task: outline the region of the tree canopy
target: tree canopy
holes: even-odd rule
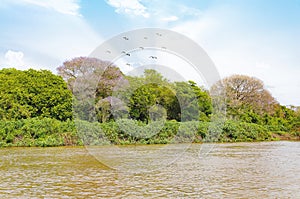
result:
[[[227,111],[227,115],[234,118],[240,116],[246,112],[252,111],[257,114],[261,115],[266,114],[274,114],[275,108],[278,103],[273,97],[268,90],[266,90],[262,81],[256,78],[243,75],[233,75],[223,79],[215,84],[212,88],[212,90],[220,90],[220,93],[226,97]]]
[[[72,93],[67,88],[65,81],[59,76],[53,74],[49,71],[45,70],[39,70],[39,71],[31,69],[24,71],[13,69],[2,69],[0,72],[0,119],[5,120],[9,120],[22,119],[36,117],[47,117],[61,120],[72,119]]]
[[[152,69],[145,69],[143,76],[127,76],[123,74],[117,66],[109,62],[87,57],[79,57],[65,62],[57,69],[59,74],[67,81],[69,88],[75,96],[75,108],[79,107],[77,112],[84,118],[89,120],[92,116],[87,114],[96,111],[96,116],[98,121],[103,122],[113,120],[113,114],[116,114],[112,102],[118,99],[126,103],[122,108],[123,116],[138,120],[145,122],[149,122],[154,115],[154,109],[157,113],[164,110],[166,119],[171,120],[183,121],[198,120],[208,121],[212,110],[211,101],[208,92],[197,86],[195,82],[170,82],[159,73]],[[91,100],[96,101],[94,107],[90,106],[91,103],[84,97],[80,97],[74,89],[74,84],[81,81],[82,77],[85,82],[89,82],[82,88],[77,85],[76,86],[82,90],[88,90],[88,87],[96,87],[90,92],[95,94],[95,96],[90,96]],[[88,95],[86,91],[83,95]],[[97,82],[92,83],[93,79]]]

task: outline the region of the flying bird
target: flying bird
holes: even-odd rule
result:
[[[112,52],[108,50],[106,52],[110,54]]]
[[[151,56],[148,58],[157,59],[157,57],[155,56]]]
[[[163,35],[159,33],[155,33],[157,34],[156,35],[161,36]]]
[[[130,56],[130,53],[126,53],[125,51],[120,52],[128,56]]]
[[[128,40],[129,40],[129,38],[125,36],[124,35],[123,39]]]

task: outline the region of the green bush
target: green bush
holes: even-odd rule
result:
[[[284,131],[276,131],[276,136],[272,135],[276,129],[269,126],[265,126],[252,123],[240,122],[228,120],[224,123],[219,123],[192,121],[187,122],[167,121],[155,121],[148,124],[138,121],[125,119],[114,122],[103,123],[82,121],[83,120],[70,121],[72,120],[60,121],[55,119],[45,118],[33,118],[14,121],[0,121],[0,147],[9,146],[38,146],[42,147],[55,146],[80,145],[100,145],[115,144],[119,145],[136,144],[158,144],[181,143],[193,142],[197,143],[202,142],[229,142],[252,141],[277,140],[281,138],[288,137],[295,139],[299,136],[299,130],[292,133]]]
[[[109,141],[106,136],[100,125],[100,123],[96,122],[89,122],[80,120],[76,120],[76,124],[77,132],[79,137],[82,141],[84,145],[104,145],[109,144]]]
[[[223,142],[227,142],[252,141],[256,141],[271,140],[272,136],[271,134],[265,126],[260,125],[252,123],[238,122],[230,120],[226,121],[223,127],[221,136],[220,137],[219,141]]]
[[[79,144],[75,129],[74,122],[70,121],[72,120],[60,121],[55,119],[45,118],[30,118],[32,119],[27,119],[12,121],[0,121],[0,146],[54,146],[73,145],[77,145]]]

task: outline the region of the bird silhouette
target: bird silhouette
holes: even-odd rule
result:
[[[124,35],[123,39],[128,40],[129,40],[129,38],[125,36]]]
[[[155,33],[157,34],[156,35],[161,36],[163,35],[159,33]]]
[[[125,51],[120,52],[128,56],[131,56],[130,53],[126,53]]]
[[[110,54],[112,52],[108,50],[106,52]]]
[[[157,59],[157,57],[155,56],[151,56],[148,58]]]

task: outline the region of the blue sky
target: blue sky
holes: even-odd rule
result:
[[[300,0],[193,0],[73,0],[0,0],[0,68],[13,67],[20,69],[36,68],[47,69],[55,72],[57,67],[64,61],[77,56],[87,56],[99,45],[104,41],[122,32],[139,28],[152,27],[163,28],[176,31],[189,37],[198,43],[208,54],[217,66],[219,73],[223,77],[233,74],[244,74],[257,77],[262,80],[273,95],[280,103],[287,105],[300,105],[300,54]]]

